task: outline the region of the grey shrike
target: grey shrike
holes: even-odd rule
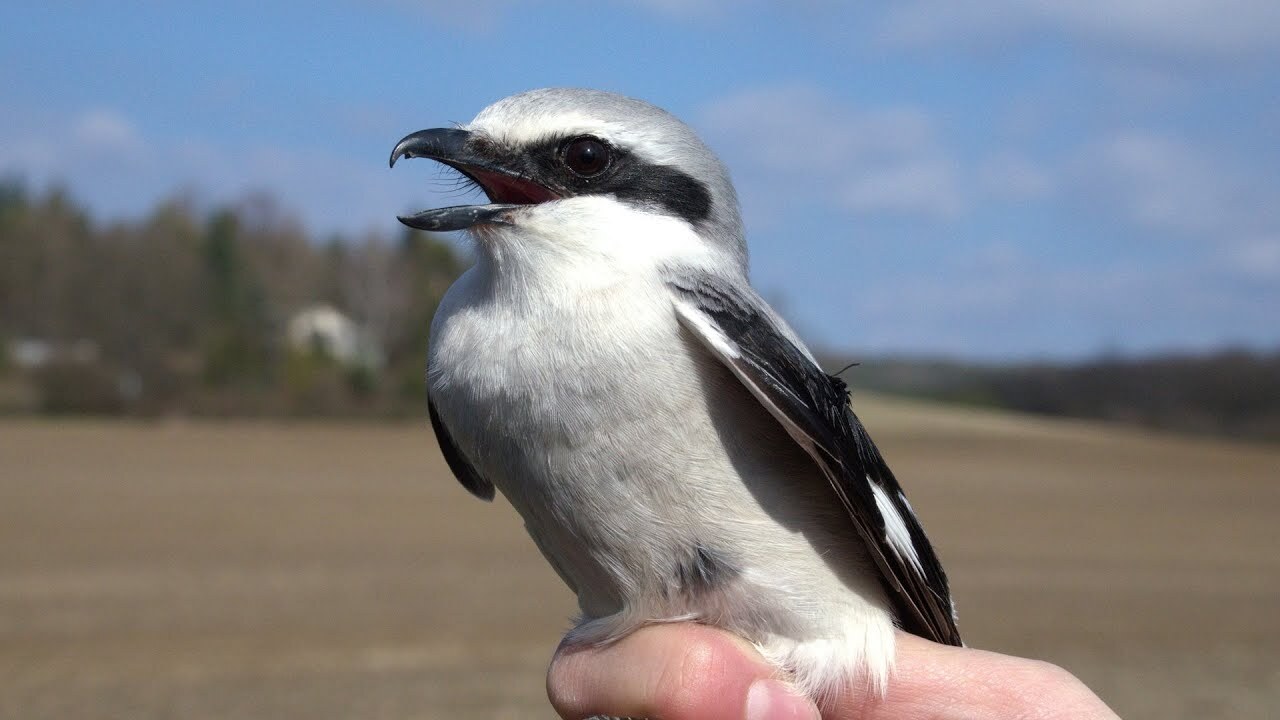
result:
[[[477,262],[450,287],[432,321],[427,375],[431,421],[446,461],[466,490],[488,500],[498,487],[516,508],[538,548],[578,598],[581,614],[567,643],[606,644],[652,622],[695,621],[725,628],[749,640],[803,691],[817,700],[858,680],[882,694],[893,666],[895,626],[937,642],[961,644],[945,573],[897,481],[853,411],[845,383],[821,370],[801,340],[751,288],[737,199],[726,168],[687,125],[655,106],[619,95],[584,89],[542,89],[518,94],[491,105],[464,127],[418,131],[398,142],[390,158],[423,157],[446,164],[483,190],[492,204],[428,210],[399,219],[410,227],[435,231],[467,230],[478,246]]]

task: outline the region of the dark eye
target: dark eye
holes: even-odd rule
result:
[[[602,141],[591,137],[582,137],[571,141],[565,147],[563,154],[563,162],[578,176],[589,177],[600,174],[609,164],[609,149]]]

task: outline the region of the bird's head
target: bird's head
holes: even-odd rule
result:
[[[562,240],[603,250],[631,235],[668,235],[693,236],[710,251],[730,257],[745,268],[745,248],[736,196],[726,168],[687,125],[665,111],[645,102],[610,93],[583,89],[553,88],[526,92],[503,99],[483,110],[472,122],[462,127],[424,130],[407,135],[395,146],[390,159],[392,166],[401,157],[426,157],[452,167],[482,189],[491,204],[433,209],[398,218],[407,226],[430,231],[471,230],[473,234],[503,236],[504,227],[520,230],[519,237],[537,236],[551,243]],[[664,252],[659,246],[650,253]]]

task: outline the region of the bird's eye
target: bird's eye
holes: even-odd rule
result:
[[[605,170],[609,163],[609,148],[601,141],[592,137],[582,137],[573,140],[566,145],[563,154],[563,161],[568,168],[576,174],[583,177],[591,177],[599,174]]]

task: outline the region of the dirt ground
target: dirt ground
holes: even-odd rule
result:
[[[447,474],[427,425],[60,422],[0,421],[0,718],[271,718],[551,718],[543,689],[544,667],[573,608],[570,596],[535,551],[509,506],[475,501]],[[1126,718],[1274,718],[1280,693],[1280,450],[1148,434],[1107,426],[1038,420],[866,398],[856,405],[910,494],[952,575],[966,637],[971,645],[1052,660],[1079,674]]]

